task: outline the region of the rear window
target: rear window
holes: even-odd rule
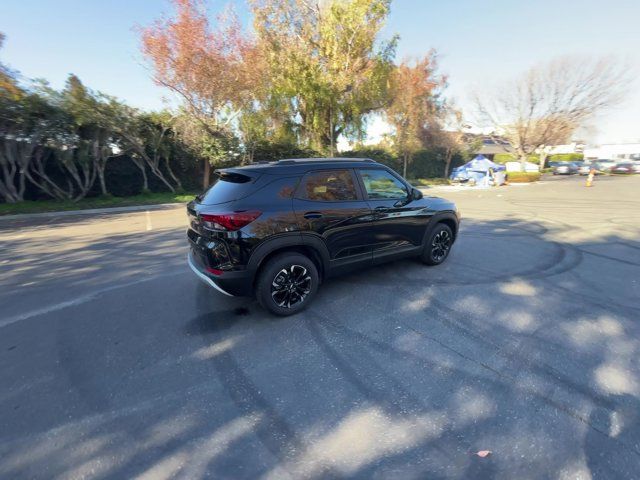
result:
[[[253,184],[255,179],[247,175],[234,172],[216,172],[216,178],[210,188],[204,193],[200,199],[200,203],[206,205],[211,205],[223,203],[243,198],[251,193]]]

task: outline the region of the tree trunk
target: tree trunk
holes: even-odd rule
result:
[[[106,165],[102,164],[103,165],[97,164],[96,163],[96,168],[98,175],[101,190],[101,194],[104,196],[108,195],[108,192],[106,187],[105,176],[105,169]]]
[[[182,191],[183,189],[180,179],[175,175],[170,165],[169,157],[165,157],[165,162],[166,168],[170,176],[176,184],[178,190]]]
[[[521,172],[526,172],[526,168],[527,156],[526,152],[521,148],[519,148],[516,150],[519,160],[520,164]]]
[[[73,172],[79,191],[72,201],[76,202],[84,198],[89,192],[94,185],[97,174],[97,169],[92,168],[92,162],[88,162],[84,163],[80,163],[80,168],[81,172],[78,172],[75,168]]]
[[[0,193],[5,201],[5,202],[10,203],[14,203],[19,200],[17,198],[17,193],[15,190],[14,179],[15,166],[12,165],[14,168],[9,168],[4,162],[0,162],[0,164],[2,167],[2,174],[0,177]]]
[[[406,152],[404,155],[403,153],[403,176],[406,180],[407,174],[407,170],[408,166],[409,156]]]
[[[543,148],[539,156],[539,170],[542,171],[545,167],[546,161],[548,154]]]
[[[445,154],[445,160],[444,179],[448,178],[449,174],[450,167],[452,159],[452,153],[453,153],[451,148],[447,148]]]
[[[334,140],[334,131],[332,110],[330,107],[330,113],[329,111],[330,116],[329,121],[330,119],[330,157],[334,157],[335,155]]]
[[[18,142],[14,140],[7,140],[2,145],[3,149],[0,152],[0,165],[2,168],[2,175],[0,175],[0,193],[7,203],[14,203],[22,201],[25,188],[25,171],[31,161],[34,148],[33,144],[29,142]],[[16,176],[18,177],[17,181],[18,185],[16,189]]]
[[[152,173],[164,183],[169,189],[172,193],[175,193],[175,189],[171,183],[166,179],[162,173],[159,168],[155,167],[152,166]]]
[[[100,144],[99,140],[94,140],[92,147],[93,160],[95,172],[97,173],[101,191],[101,195],[105,196],[109,194],[106,187],[105,176],[106,165],[109,157],[104,153],[103,149]]]
[[[204,161],[203,188],[206,190],[209,186],[210,182],[210,178],[211,166],[207,158]]]
[[[53,181],[46,173],[46,161],[51,153],[43,149],[39,149],[34,156],[30,168],[25,171],[26,178],[35,186],[43,192],[53,198],[61,200],[70,200],[73,196],[73,188],[68,175],[64,175],[67,182],[68,190],[66,190]],[[61,166],[64,168],[65,164],[60,162]]]
[[[18,195],[21,201],[22,200],[24,199],[24,194],[26,187],[26,176],[25,172],[21,166],[19,173],[19,182]]]
[[[139,168],[142,175],[143,180],[142,193],[149,193],[148,177],[146,172],[145,161],[137,156],[130,156],[131,161]]]
[[[143,193],[146,193],[150,191],[148,182],[148,178],[145,165],[143,161],[141,161],[139,167],[141,171],[143,178]]]

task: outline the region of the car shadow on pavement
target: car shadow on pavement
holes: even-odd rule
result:
[[[108,293],[93,305],[81,306],[53,322],[56,329],[27,343],[18,325],[6,327],[0,340],[3,392],[0,396],[0,476],[10,478],[92,477],[97,478],[167,477],[192,478],[633,478],[640,469],[640,336],[638,290],[640,244],[634,234],[592,235],[588,241],[569,241],[568,226],[506,219],[495,221],[466,221],[449,260],[439,267],[427,268],[413,260],[391,263],[324,283],[313,305],[301,314],[277,320],[269,316],[252,300],[216,296],[189,275],[131,293],[141,307],[134,312],[122,309]],[[136,269],[147,261],[133,236],[119,236],[110,244],[85,246],[57,265],[65,281],[80,283],[82,255],[98,259],[110,273],[110,256],[133,249],[130,259]],[[177,267],[184,257],[174,232],[153,232],[157,265]],[[38,331],[35,318],[22,327]],[[53,350],[54,365],[41,353]],[[49,257],[38,266],[55,265]],[[19,365],[30,361],[27,373]]]

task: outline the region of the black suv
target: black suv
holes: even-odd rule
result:
[[[224,294],[246,296],[255,295],[262,306],[275,314],[286,315],[298,312],[312,301],[322,280],[355,269],[410,256],[419,256],[426,265],[438,265],[446,259],[458,233],[459,216],[454,203],[435,197],[423,198],[422,193],[389,168],[369,159],[292,159],[217,170],[215,184],[188,205],[190,253],[188,259],[190,267],[202,280]]]

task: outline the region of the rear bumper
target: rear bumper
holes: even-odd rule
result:
[[[195,264],[191,251],[187,258],[188,264],[191,269],[197,277],[201,279],[203,282],[212,287],[221,293],[228,296],[234,296],[222,288],[210,277],[202,270]]]

